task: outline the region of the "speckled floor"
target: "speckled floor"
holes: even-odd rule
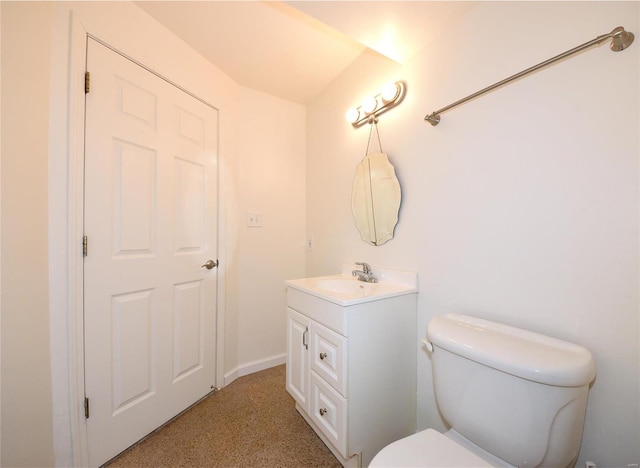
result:
[[[124,467],[250,467],[342,467],[337,460],[295,409],[293,400],[285,390],[285,366],[282,365],[240,378],[218,392],[205,399],[183,414],[106,464],[109,468]]]

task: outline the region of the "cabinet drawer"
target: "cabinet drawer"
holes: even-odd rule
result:
[[[312,370],[311,375],[310,391],[311,391],[309,406],[310,417],[323,434],[340,453],[343,457],[348,458],[347,451],[346,422],[347,408],[347,401],[320,377]]]
[[[315,322],[311,321],[310,326],[310,353],[311,368],[344,397],[348,397],[347,390],[346,367],[346,338],[327,328]]]

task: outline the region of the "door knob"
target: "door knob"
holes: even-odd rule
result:
[[[218,260],[214,261],[210,259],[204,264],[200,266],[209,270],[213,269],[214,267],[218,267],[219,263]]]

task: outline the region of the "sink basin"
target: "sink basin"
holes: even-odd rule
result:
[[[354,294],[358,295],[363,294],[369,294],[374,291],[379,284],[377,283],[367,283],[348,277],[334,277],[332,278],[319,278],[314,281],[312,281],[318,289],[336,293]]]
[[[400,295],[413,293],[417,291],[417,277],[416,273],[400,272],[393,272],[389,270],[373,269],[374,275],[378,280],[377,284],[360,281],[350,275],[353,265],[345,265],[342,274],[329,276],[306,278],[286,281],[287,286],[343,306],[352,305]]]

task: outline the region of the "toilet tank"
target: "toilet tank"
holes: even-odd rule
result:
[[[433,346],[432,356],[434,389],[437,403],[443,417],[454,430],[475,444],[511,464],[519,467],[532,466],[566,467],[575,464],[580,448],[589,384],[595,378],[595,366],[590,352],[582,346],[502,324],[460,315],[449,314],[433,318],[428,325],[427,337]]]

